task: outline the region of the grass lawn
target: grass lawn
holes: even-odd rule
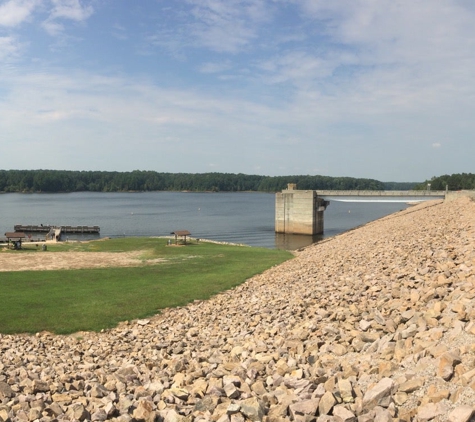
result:
[[[293,254],[287,251],[200,242],[177,247],[167,245],[167,240],[159,238],[122,238],[80,243],[48,244],[48,251],[31,250],[1,252],[7,254],[53,254],[60,251],[79,252],[124,252],[139,251],[143,265],[132,267],[43,271],[0,272],[0,333],[32,333],[45,330],[61,334],[85,330],[96,331],[114,326],[121,321],[147,317],[157,313],[164,308],[184,305],[196,299],[206,299],[215,294],[243,283],[246,279],[288,259],[292,258]],[[146,261],[162,258],[163,262],[150,264]]]

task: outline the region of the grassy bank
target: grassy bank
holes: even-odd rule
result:
[[[48,245],[48,251],[29,250],[4,252],[10,254],[24,254],[26,259],[28,254],[54,254],[61,251],[94,253],[99,252],[125,252],[140,251],[140,265],[133,267],[116,267],[93,269],[5,272],[0,273],[0,333],[36,332],[45,330],[57,333],[70,333],[83,330],[98,330],[115,326],[120,321],[146,317],[154,314],[165,308],[183,305],[197,299],[206,299],[219,292],[243,283],[246,279],[292,257],[289,252],[284,251],[200,242],[178,247],[167,245],[167,239],[147,238],[126,238],[84,243],[73,243],[58,245]]]

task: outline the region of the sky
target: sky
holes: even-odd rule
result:
[[[370,178],[382,181],[420,182],[445,174],[475,172],[475,1],[469,0],[57,0],[0,0],[0,169],[47,169],[120,171],[147,170],[178,173],[222,172],[267,175],[316,175]]]

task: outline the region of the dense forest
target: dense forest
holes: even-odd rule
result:
[[[430,190],[446,190],[447,187],[450,191],[465,190],[475,190],[475,174],[469,173],[462,173],[460,174],[444,175],[437,177],[435,177],[420,184],[416,185],[414,189],[419,190],[427,190],[430,183]]]
[[[225,191],[229,192],[248,191],[277,192],[286,188],[288,183],[296,183],[298,189],[319,190],[404,190],[413,188],[417,183],[399,183],[393,182],[385,183],[372,179],[368,179],[345,177],[332,177],[315,175],[271,176],[220,173],[205,173],[201,174],[181,173],[162,173],[151,171],[114,172],[98,171],[35,170],[0,170],[0,192],[75,192],[84,191],[107,192],[142,191]]]

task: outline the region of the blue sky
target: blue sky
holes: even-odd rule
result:
[[[221,172],[270,175],[311,174],[373,178],[384,181],[421,181],[444,174],[475,172],[475,3],[471,0],[180,0],[0,0],[0,169],[51,169],[129,171],[136,169],[164,172]]]

